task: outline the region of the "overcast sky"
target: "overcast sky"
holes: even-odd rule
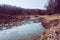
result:
[[[0,4],[7,4],[16,6],[24,8],[37,9],[44,9],[44,6],[47,5],[48,0],[0,0]]]

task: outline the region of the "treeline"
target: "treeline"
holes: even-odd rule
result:
[[[0,5],[0,14],[4,14],[11,15],[44,15],[44,13],[45,15],[44,10],[36,9],[26,9],[14,6],[10,5],[2,4],[4,5]]]
[[[48,13],[53,13],[51,14],[59,13],[60,15],[60,0],[49,0],[47,9]]]

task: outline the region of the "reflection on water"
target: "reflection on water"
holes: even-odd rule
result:
[[[27,22],[29,21],[25,21],[26,23],[20,26],[16,27],[14,26],[13,28],[0,31],[0,40],[34,40],[35,37],[38,36],[41,32],[42,31],[46,29],[42,26],[41,22],[37,23],[35,23],[32,21]]]

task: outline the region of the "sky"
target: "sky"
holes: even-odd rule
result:
[[[0,4],[6,4],[15,6],[24,8],[35,9],[45,9],[44,6],[46,6],[48,2],[48,0],[0,0]]]

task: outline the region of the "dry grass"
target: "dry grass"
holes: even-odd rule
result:
[[[46,24],[43,26],[47,26],[48,30],[47,28],[46,30],[39,35],[40,36],[35,39],[38,40],[60,40],[60,15],[58,14],[56,15],[44,15],[43,19],[42,23],[43,21],[43,24]],[[48,21],[50,22],[47,22]],[[50,28],[48,28],[48,27],[49,27]]]
[[[0,24],[3,23],[10,24],[8,26],[11,24],[16,25],[17,20],[18,21],[21,21],[32,17],[36,17],[37,16],[39,18],[40,18],[41,21],[44,27],[47,28],[51,27],[52,23],[54,24],[52,25],[55,25],[56,19],[60,19],[60,14],[55,14],[55,15],[26,15],[28,16],[24,15],[26,16],[22,15],[17,15],[13,16],[5,15],[0,15],[0,16],[4,16],[4,18],[0,18]],[[55,21],[54,22],[54,20],[55,20]]]

